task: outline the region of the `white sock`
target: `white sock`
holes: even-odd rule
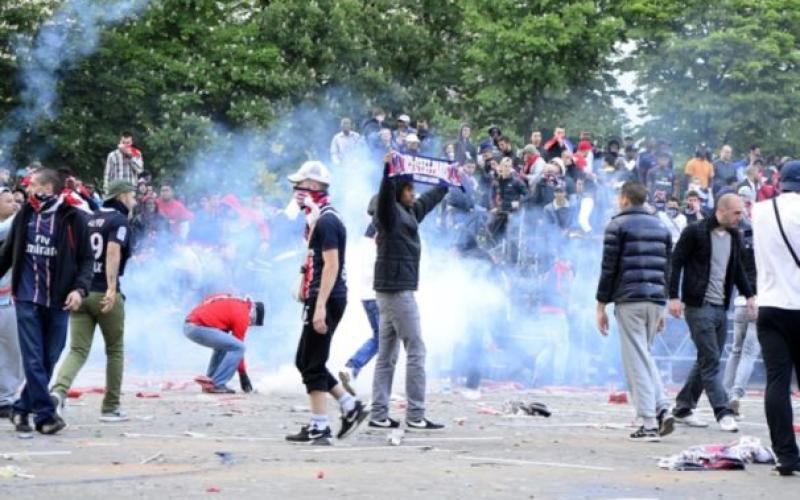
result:
[[[649,417],[645,417],[644,419],[643,417],[643,424],[644,428],[650,430],[659,428],[658,427],[657,420],[658,419]]]
[[[355,404],[356,400],[353,396],[348,393],[344,393],[339,399],[339,402],[343,412],[346,413],[351,411],[355,408]]]
[[[319,430],[323,430],[329,427],[328,416],[325,414],[318,415],[312,413],[310,421],[310,427]]]

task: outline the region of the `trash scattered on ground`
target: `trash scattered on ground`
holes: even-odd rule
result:
[[[161,394],[157,392],[147,392],[141,391],[136,393],[136,397],[139,398],[160,398]]]
[[[517,415],[538,416],[551,417],[551,412],[544,403],[534,402],[527,403],[520,401],[508,400],[503,405],[503,412],[507,415]]]
[[[186,431],[182,434],[185,436],[195,438],[204,438],[207,436],[204,434],[190,431]]]
[[[459,426],[463,426],[467,420],[467,418],[465,417],[457,417],[453,419],[453,421],[454,423]]]
[[[628,404],[628,397],[627,392],[611,392],[608,398],[608,402],[614,404]]]
[[[143,465],[161,459],[163,456],[163,452],[160,451],[155,454],[142,460],[142,461],[139,463]]]
[[[33,479],[36,477],[34,475],[26,473],[24,470],[16,466],[7,465],[9,466],[0,467],[0,478],[5,479],[16,478],[29,479]]]
[[[206,490],[207,493],[220,493],[221,491],[222,490],[218,487],[208,487]]]
[[[236,463],[236,460],[234,456],[231,452],[223,451],[216,451],[215,454],[220,460],[223,465],[232,465]]]
[[[191,382],[185,381],[181,382],[167,381],[162,381],[159,387],[163,391],[175,391],[184,390],[191,386]]]
[[[760,439],[749,436],[743,436],[737,441],[726,445],[722,444],[693,446],[679,454],[659,459],[658,467],[665,469],[683,471],[730,470],[744,470],[746,464],[776,464],[776,459],[771,449],[762,445]]]
[[[319,479],[324,479],[325,477],[325,472],[321,470],[319,470],[318,472],[317,470],[316,478]]]
[[[468,389],[464,388],[457,392],[466,399],[472,401],[479,400],[482,396],[480,390],[474,389]]]
[[[310,411],[310,408],[307,406],[297,405],[290,407],[290,412],[295,413],[305,413]]]
[[[403,442],[405,431],[401,429],[396,429],[389,432],[387,436],[387,443],[392,446],[400,446]]]
[[[491,415],[503,415],[503,412],[489,406],[481,405],[478,409],[478,413],[480,414]]]
[[[94,386],[96,387],[73,388],[68,390],[67,397],[74,399],[79,398],[85,394],[105,394],[105,387]]]
[[[208,390],[213,389],[214,385],[212,380],[208,377],[204,375],[201,375],[194,378],[194,382],[200,385],[202,390]]]
[[[6,452],[0,453],[0,458],[7,460],[13,460],[18,457],[46,456],[56,456],[71,455],[72,451],[67,450],[61,451],[57,451],[34,451],[12,452]]]

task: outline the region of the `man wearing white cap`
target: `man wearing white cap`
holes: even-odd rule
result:
[[[405,146],[405,153],[412,155],[420,155],[420,141],[416,133],[411,133],[406,137]]]
[[[302,279],[297,298],[304,303],[303,316],[304,324],[296,355],[296,365],[301,374],[310,399],[311,419],[309,424],[302,427],[299,433],[286,436],[287,441],[320,445],[332,445],[332,436],[326,409],[326,393],[330,394],[339,401],[341,408],[341,428],[337,435],[340,440],[352,433],[368,414],[363,404],[345,391],[326,367],[329,355],[332,337],[346,309],[347,293],[345,266],[346,229],[337,211],[330,204],[327,190],[332,180],[329,171],[320,161],[310,161],[303,164],[299,170],[288,178],[293,185],[295,199],[306,215],[306,237],[308,251],[305,263],[301,270]]]
[[[395,143],[399,143],[403,142],[398,140],[399,136],[407,137],[411,134],[416,134],[417,130],[410,126],[411,118],[406,114],[401,114],[397,119],[397,129],[393,133],[393,139]]]

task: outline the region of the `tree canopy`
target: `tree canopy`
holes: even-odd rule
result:
[[[561,122],[571,131],[592,130],[596,139],[622,134],[626,116],[613,106],[612,97],[623,95],[614,78],[615,70],[634,71],[638,84],[629,98],[644,104],[646,116],[640,132],[670,139],[677,147],[690,148],[698,141],[734,144],[740,151],[753,141],[782,154],[797,148],[795,108],[800,0],[717,0],[710,2],[575,0],[521,2],[513,0],[151,0],[146,10],[104,30],[97,50],[59,73],[57,116],[25,129],[12,154],[19,167],[33,158],[70,167],[89,178],[100,178],[105,158],[123,130],[133,131],[150,170],[161,176],[180,176],[208,145],[221,142],[263,161],[270,157],[322,156],[340,115],[353,116],[357,125],[367,117],[371,106],[380,105],[394,117],[403,112],[431,121],[441,135],[454,138],[459,123],[466,119],[483,126],[496,121],[519,143],[534,127],[548,129]],[[7,121],[23,90],[16,78],[15,36],[32,34],[64,1],[9,1],[0,6],[0,119]],[[232,138],[234,131],[249,131],[249,143]]]

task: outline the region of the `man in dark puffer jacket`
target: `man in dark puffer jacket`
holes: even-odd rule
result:
[[[393,179],[388,178],[389,166],[387,162],[378,198],[378,202],[374,222],[378,232],[374,282],[380,317],[379,334],[379,347],[374,376],[370,427],[387,428],[398,428],[400,423],[388,417],[388,406],[399,345],[401,341],[407,350],[406,391],[408,402],[406,421],[409,429],[441,429],[442,425],[433,423],[425,418],[425,346],[421,335],[420,318],[414,294],[418,287],[421,246],[418,224],[444,198],[448,191],[444,186],[431,189],[415,200],[414,184],[404,177]]]
[[[615,302],[614,313],[618,324],[625,374],[641,427],[629,436],[632,440],[649,442],[660,441],[661,436],[671,433],[674,427],[674,419],[670,413],[670,403],[664,391],[660,374],[650,351],[655,335],[664,328],[664,308],[667,298],[667,281],[672,244],[669,230],[643,207],[647,194],[645,186],[638,182],[629,181],[623,184],[619,197],[621,212],[610,221],[605,231],[602,267],[596,298],[598,327],[603,335],[608,335],[609,323],[605,308],[609,302]]]

